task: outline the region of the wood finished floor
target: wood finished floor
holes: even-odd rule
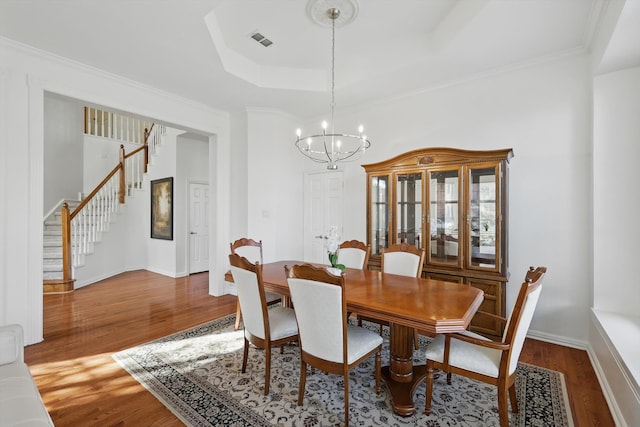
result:
[[[104,281],[81,288],[69,294],[44,295],[44,342],[25,347],[25,357],[45,403],[56,426],[181,426],[180,421],[112,359],[113,353],[235,312],[237,299],[233,296],[213,297],[208,294],[208,274],[204,273],[178,279],[174,279],[146,271],[134,271],[115,276]],[[588,356],[585,351],[527,339],[520,361],[564,372],[575,426],[615,426]]]

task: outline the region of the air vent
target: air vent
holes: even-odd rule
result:
[[[274,43],[258,32],[253,32],[250,37],[265,47],[268,47]]]

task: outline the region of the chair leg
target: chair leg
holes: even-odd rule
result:
[[[380,393],[381,372],[381,351],[377,351],[375,356],[375,360],[376,380],[376,393]]]
[[[243,360],[241,373],[245,373],[246,369],[247,362],[248,358],[249,342],[245,337],[244,341]]]
[[[239,301],[237,302],[236,319],[234,329],[234,330],[238,330],[240,326],[240,322],[242,317],[240,305]]]
[[[301,406],[303,402],[304,393],[306,382],[306,364],[305,362],[301,360],[300,380],[299,387],[299,391],[297,405]]]
[[[420,349],[419,345],[418,330],[416,329],[414,329],[414,346],[415,350],[419,350]]]
[[[271,353],[271,347],[268,342],[267,345],[265,349],[265,378],[264,395],[269,395],[270,375]]]
[[[343,376],[344,378],[344,396],[345,418],[345,422],[344,426],[347,427],[349,426],[349,380],[348,369],[347,367],[346,371]]]
[[[498,384],[498,406],[500,426],[503,427],[509,427],[508,410],[508,392],[506,384],[503,382]]]
[[[515,384],[514,382],[509,389],[509,393],[511,405],[511,412],[513,413],[517,413],[518,411],[518,406],[516,392]]]
[[[433,364],[429,361],[427,361],[427,372],[426,387],[425,394],[426,398],[425,407],[425,411],[426,415],[430,415],[431,409],[432,397],[432,393],[434,377],[434,371]]]

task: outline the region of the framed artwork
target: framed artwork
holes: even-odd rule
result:
[[[160,179],[151,181],[151,238],[173,240],[173,177]]]

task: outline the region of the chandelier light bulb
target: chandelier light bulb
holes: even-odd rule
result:
[[[326,121],[323,121],[321,125],[323,130],[326,130],[328,125]]]
[[[301,130],[299,127],[296,131],[296,134],[299,139],[301,135]]]
[[[358,128],[359,135],[360,133],[361,135],[364,130],[363,124],[362,126],[361,124]]]

